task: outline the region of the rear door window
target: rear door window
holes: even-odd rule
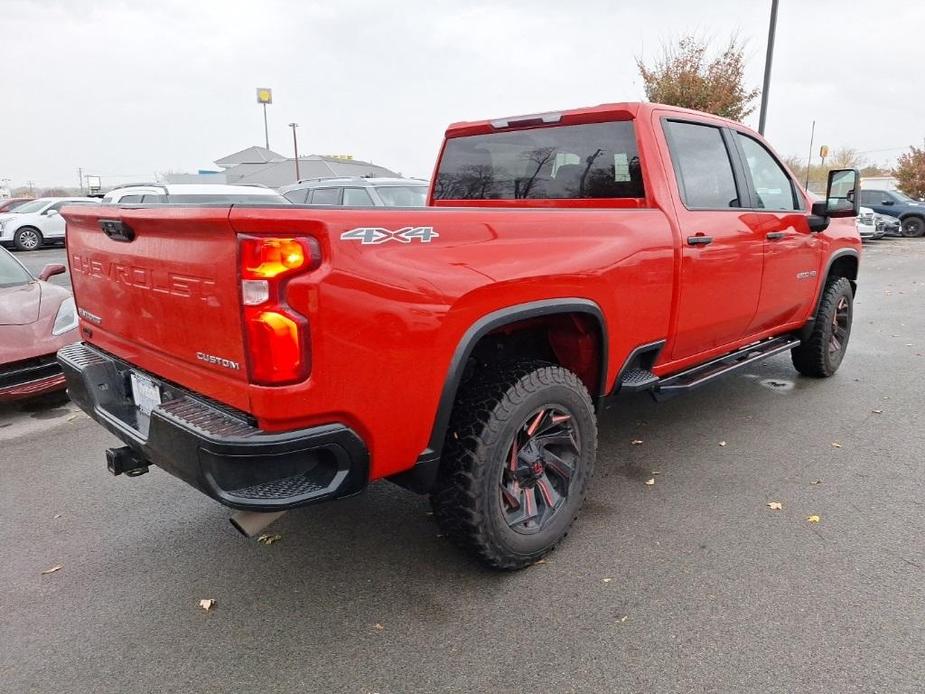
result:
[[[365,189],[359,188],[344,188],[343,199],[343,206],[373,206],[374,204],[370,195]]]
[[[313,193],[311,199],[311,204],[318,205],[339,205],[341,188],[318,188],[313,190]]]
[[[614,198],[641,198],[645,196],[633,121],[534,128],[481,135],[451,138],[446,142],[434,188],[434,198],[438,200],[496,199],[501,200]]]
[[[737,189],[729,153],[719,128],[708,125],[677,121],[665,121],[664,126],[670,153],[682,199],[686,207],[693,209],[741,208],[740,196]]]
[[[121,197],[118,201],[120,204],[125,203],[140,203],[143,196],[140,194],[129,194]]]

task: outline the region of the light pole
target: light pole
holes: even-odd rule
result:
[[[272,104],[272,89],[268,88],[261,88],[257,87],[257,102],[263,105],[263,111],[265,131],[265,146],[269,151],[269,148],[267,114],[267,104]]]
[[[763,135],[765,128],[767,105],[768,97],[776,27],[778,6],[778,0],[772,0],[770,21],[765,66],[759,118],[758,132]]]
[[[299,160],[297,137],[296,129],[299,127],[297,123],[292,122],[287,125],[292,128],[293,140],[294,153],[295,161],[295,170],[296,182],[300,181]]]

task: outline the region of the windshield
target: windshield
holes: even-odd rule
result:
[[[414,207],[425,206],[426,202],[428,187],[425,185],[408,185],[406,186],[376,186],[375,188],[382,201],[385,206],[408,207]]]
[[[38,199],[27,203],[15,209],[14,212],[19,213],[30,213],[37,212],[41,210],[51,202],[47,199]]]
[[[12,287],[26,284],[32,281],[32,277],[17,260],[15,260],[9,252],[0,247],[0,288]]]

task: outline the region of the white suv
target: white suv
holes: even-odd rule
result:
[[[65,221],[59,212],[62,207],[79,204],[99,204],[99,199],[83,197],[48,197],[37,199],[22,205],[11,212],[0,215],[0,244],[21,251],[38,250],[45,242],[64,241],[65,231]]]
[[[156,203],[160,204],[179,203],[183,204],[198,203],[271,203],[290,204],[287,200],[274,190],[260,186],[215,184],[141,184],[116,187],[103,196],[101,203],[105,205],[139,203],[145,204]]]

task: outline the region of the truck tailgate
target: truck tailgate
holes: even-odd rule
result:
[[[139,209],[66,207],[68,257],[83,339],[161,377],[243,409],[247,403],[247,374],[242,329],[236,235],[228,221],[228,207],[177,208],[169,207]]]

